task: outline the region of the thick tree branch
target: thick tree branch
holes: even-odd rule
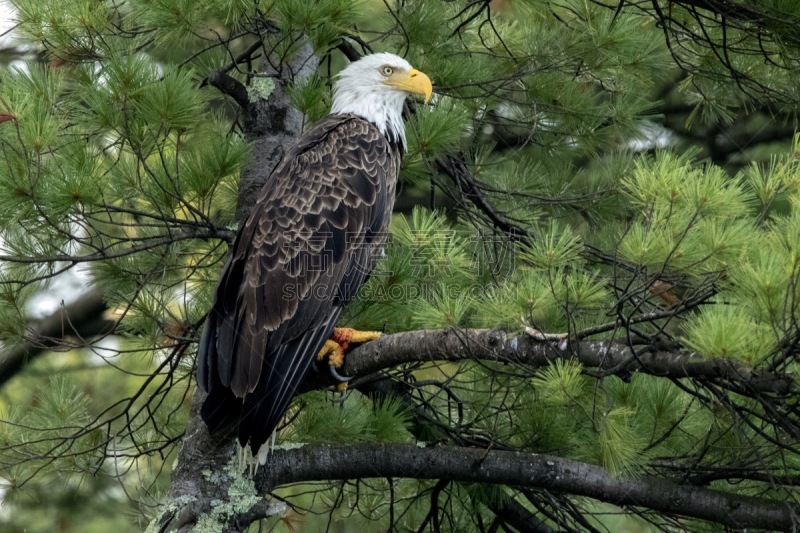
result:
[[[278,486],[296,482],[371,478],[406,477],[421,479],[446,479],[459,482],[501,484],[541,488],[591,498],[621,506],[645,507],[662,512],[706,520],[736,528],[753,528],[788,531],[798,526],[796,519],[800,510],[788,503],[739,495],[688,485],[681,485],[666,479],[650,477],[614,477],[600,467],[554,456],[528,453],[442,446],[423,448],[413,444],[362,444],[358,445],[311,445],[298,449],[274,451],[269,471],[256,476],[256,485],[260,492],[266,492]]]
[[[660,478],[619,479],[599,467],[560,458],[526,453],[454,447],[419,448],[413,445],[348,445],[339,447],[313,446],[274,453],[268,472],[257,477],[255,490],[262,495],[279,486],[294,482],[375,477],[407,477],[501,484],[550,490],[573,496],[585,496],[622,506],[628,505],[712,521],[734,527],[788,528],[797,510],[783,503],[716,491],[691,485],[682,485]],[[418,361],[478,359],[538,367],[557,359],[573,359],[588,367],[624,372],[641,371],[663,376],[725,379],[745,382],[749,387],[771,391],[789,390],[793,385],[784,377],[759,372],[731,361],[707,361],[677,352],[656,352],[635,357],[630,348],[620,343],[595,341],[541,341],[524,334],[517,335],[491,329],[453,330],[417,331],[388,335],[354,349],[348,356],[343,370],[350,375],[363,375],[404,363]],[[205,395],[199,390],[195,395],[185,438],[173,476],[170,502],[181,503],[174,510],[164,514],[159,521],[165,530],[189,531],[201,516],[213,515],[219,508],[231,508],[229,486],[237,474],[223,466],[230,463],[234,446],[229,438],[212,439],[198,412]],[[281,512],[280,508],[255,504],[239,514],[216,516],[233,530],[242,530],[254,519]]]
[[[246,86],[239,81],[229,75],[223,69],[211,72],[205,79],[201,86],[207,84],[216,88],[221,92],[231,97],[244,111],[248,110],[250,103]]]
[[[63,306],[53,314],[32,325],[24,343],[7,347],[0,355],[0,385],[4,384],[34,358],[47,350],[61,345],[67,336],[73,336],[82,339],[108,333],[113,329],[115,322],[101,317],[107,308],[102,291],[93,290],[69,305]]]
[[[794,389],[794,382],[790,377],[757,370],[730,359],[718,360],[704,359],[694,354],[682,352],[654,351],[636,355],[626,344],[610,341],[541,341],[524,334],[515,334],[493,329],[451,329],[447,330],[421,330],[387,335],[358,347],[348,354],[343,371],[346,375],[358,376],[368,374],[404,363],[423,361],[456,361],[470,359],[494,361],[540,367],[558,359],[576,361],[584,366],[612,372],[621,375],[637,372],[672,378],[695,378],[718,379],[740,382],[756,391],[785,394]]]
[[[574,496],[583,496],[620,506],[634,506],[682,516],[706,520],[736,528],[754,528],[787,531],[797,527],[798,508],[785,502],[739,495],[653,477],[614,477],[601,467],[555,456],[529,453],[446,446],[423,447],[412,444],[356,444],[352,445],[307,445],[299,448],[274,450],[268,467],[261,469],[254,479],[256,494],[265,495],[279,486],[300,482],[376,478],[444,479],[459,482],[499,484],[544,489]],[[173,477],[172,502],[180,502],[179,495],[185,502],[160,516],[161,531],[190,531],[200,515],[228,502],[231,495],[228,485],[235,474],[222,468],[234,454],[233,441],[217,442],[211,438],[198,413],[205,395],[199,391],[195,394],[185,439]],[[260,501],[238,515],[227,516],[230,531],[244,530],[252,520],[281,513],[286,509],[279,504],[271,504]]]

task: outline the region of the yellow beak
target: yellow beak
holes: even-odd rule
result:
[[[430,79],[427,75],[420,71],[412,68],[407,74],[398,74],[385,81],[384,83],[393,86],[410,93],[424,95],[426,105],[432,94],[432,84]]]

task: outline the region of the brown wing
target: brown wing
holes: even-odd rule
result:
[[[283,415],[320,348],[329,337],[344,304],[353,298],[373,266],[389,219],[400,160],[399,153],[371,123],[352,115],[331,115],[306,132],[273,173],[259,195],[253,211],[237,237],[218,286],[199,349],[199,381],[210,394],[202,413],[212,431],[238,420],[240,442],[249,442],[255,451],[266,440]]]

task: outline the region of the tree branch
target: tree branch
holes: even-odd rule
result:
[[[459,482],[501,484],[541,488],[591,498],[621,506],[645,507],[662,512],[706,520],[736,528],[755,528],[787,531],[797,527],[796,517],[800,509],[785,502],[732,494],[705,488],[675,483],[666,479],[650,477],[614,477],[600,467],[554,456],[530,453],[441,446],[425,448],[412,444],[360,444],[356,445],[311,445],[296,449],[274,451],[268,472],[262,471],[255,479],[257,490],[265,493],[280,485],[309,481],[396,477],[424,479],[446,479]]]
[[[798,510],[784,503],[726,493],[692,485],[683,486],[663,478],[622,479],[613,477],[600,467],[561,458],[526,453],[455,447],[422,448],[412,445],[351,445],[336,447],[315,445],[288,451],[277,451],[270,460],[269,472],[256,477],[255,494],[263,495],[278,486],[294,482],[373,477],[411,477],[512,485],[558,491],[575,496],[586,496],[618,505],[630,505],[712,521],[732,526],[784,529]],[[605,341],[540,341],[529,336],[488,329],[460,330],[415,331],[389,335],[358,347],[348,355],[343,371],[351,375],[363,375],[396,365],[416,361],[479,359],[540,367],[556,359],[576,360],[589,367],[630,372],[635,370],[671,377],[704,377],[742,381],[761,390],[787,390],[793,385],[784,377],[756,371],[732,361],[705,361],[684,353],[658,352],[636,357],[627,345]],[[255,518],[281,513],[280,507],[253,504],[238,514],[228,510],[235,508],[228,486],[243,482],[236,472],[225,466],[234,454],[234,441],[223,434],[212,439],[198,412],[206,395],[199,390],[195,394],[184,441],[173,476],[168,511],[158,519],[164,530],[189,531],[201,516],[215,515],[226,527],[242,529]],[[229,514],[220,515],[218,509],[227,509]]]
[[[10,379],[34,358],[49,349],[60,346],[66,336],[76,336],[81,339],[109,333],[115,325],[115,321],[103,319],[102,316],[107,308],[102,291],[94,289],[72,303],[62,307],[54,313],[31,326],[24,343],[6,348],[0,355],[0,386]]]
[[[558,359],[575,361],[587,367],[610,371],[622,376],[636,371],[670,378],[705,378],[741,382],[756,391],[786,394],[795,389],[793,380],[786,376],[758,370],[730,359],[704,359],[692,353],[664,351],[653,351],[637,355],[624,343],[609,341],[541,341],[524,334],[511,334],[502,330],[484,329],[450,329],[446,330],[421,330],[387,335],[358,347],[348,354],[343,371],[346,375],[361,376],[404,363],[424,361],[453,361],[476,359],[540,367]]]
[[[229,96],[246,112],[249,108],[250,102],[246,86],[220,69],[212,72],[206,77],[201,86],[207,84],[216,88],[224,94]]]
[[[731,1],[719,0],[669,0],[670,3],[686,8],[691,7],[696,7],[726,17],[752,23],[756,25],[763,26],[768,18],[764,14]]]
[[[123,257],[186,240],[199,239],[220,239],[231,243],[236,235],[232,231],[223,229],[214,229],[195,227],[187,230],[164,235],[122,240],[106,248],[100,249],[94,253],[83,255],[73,255],[67,254],[44,256],[0,255],[0,261],[27,264],[39,264],[49,262],[62,262],[74,264],[86,262],[94,262]],[[130,242],[137,242],[140,244],[130,245]]]
[[[526,230],[510,221],[501,213],[497,212],[480,190],[461,155],[449,155],[440,157],[435,160],[437,167],[449,177],[457,187],[459,191],[485,215],[493,225],[508,235],[510,239],[517,241],[530,242],[530,236]]]

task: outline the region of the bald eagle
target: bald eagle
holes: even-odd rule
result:
[[[393,207],[395,187],[406,142],[401,114],[405,98],[410,94],[422,94],[427,102],[433,89],[429,78],[397,55],[382,53],[366,56],[343,69],[334,83],[332,112],[305,132],[277,166],[261,190],[251,214],[239,232],[221,276],[199,344],[198,381],[208,394],[201,415],[212,433],[222,430],[237,432],[241,447],[249,446],[254,456],[276,428],[318,354],[325,346],[345,305],[352,300],[370,273],[385,242],[385,233]]]

